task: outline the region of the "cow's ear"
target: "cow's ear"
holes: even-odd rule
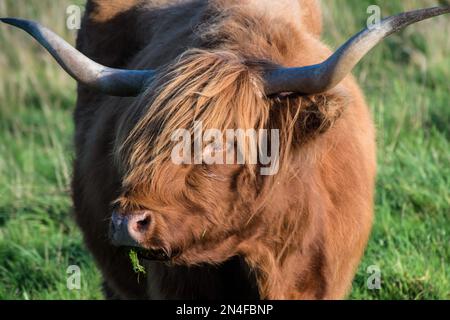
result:
[[[296,124],[295,139],[297,143],[305,143],[318,136],[327,132],[338,122],[345,112],[351,100],[349,93],[341,84],[339,86],[325,93],[302,97],[300,102],[301,106]]]
[[[292,137],[292,142],[296,145],[302,145],[329,131],[343,115],[348,106],[351,102],[351,97],[347,89],[340,85],[335,88],[324,93],[306,96],[296,95],[275,98],[272,110],[272,121],[276,122],[279,127],[291,129]]]

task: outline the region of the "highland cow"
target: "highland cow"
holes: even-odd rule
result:
[[[9,18],[1,20],[24,29],[37,39],[79,83],[76,112],[76,159],[74,164],[73,193],[76,220],[103,275],[105,292],[108,298],[131,299],[340,299],[346,296],[367,242],[372,224],[376,159],[374,126],[362,93],[351,73],[354,66],[382,39],[412,23],[449,12],[449,7],[418,10],[385,19],[377,27],[363,30],[334,53],[320,41],[322,26],[320,9],[316,0],[110,0],[89,0],[75,49],[53,33],[34,22]],[[179,128],[194,135],[196,121],[206,128],[223,132],[230,129],[279,130],[278,171],[272,175],[260,175],[261,164],[247,161],[235,164],[175,163],[170,158],[176,143],[171,136]],[[147,271],[146,281],[138,281],[128,258],[130,248],[136,249]],[[217,147],[213,152],[228,155],[228,149]],[[244,155],[251,151],[241,148]]]

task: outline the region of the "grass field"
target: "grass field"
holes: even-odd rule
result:
[[[450,20],[448,16],[422,23],[392,37],[373,52],[355,72],[366,93],[378,128],[379,166],[376,201],[376,220],[370,243],[353,285],[351,299],[450,299],[450,85]],[[0,299],[101,299],[100,278],[91,257],[84,247],[80,233],[70,218],[71,206],[69,191],[73,153],[72,139],[73,127],[71,116],[75,101],[75,83],[28,36],[5,25],[0,25]],[[401,1],[385,0],[323,0],[326,29],[325,39],[332,47],[336,47],[365,25],[367,5],[380,4],[384,16],[405,10],[436,5],[439,1],[417,0]],[[66,6],[83,1],[19,0],[1,0],[0,5],[0,16],[18,16],[38,20],[51,27],[73,43],[76,32],[65,29]],[[80,265],[82,273],[81,290],[69,291],[66,286],[66,268],[72,264]],[[382,281],[381,290],[368,290],[366,284],[368,276],[367,268],[372,265],[380,266]]]

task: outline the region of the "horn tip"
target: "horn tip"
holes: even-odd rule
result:
[[[6,24],[12,25],[20,28],[24,28],[29,27],[32,23],[32,21],[16,18],[6,17],[4,18],[0,18],[0,21]]]
[[[8,17],[0,17],[0,21],[7,24],[11,24],[17,22],[18,19],[19,21],[19,19]]]

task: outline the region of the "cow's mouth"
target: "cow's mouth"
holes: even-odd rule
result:
[[[161,249],[147,249],[139,247],[126,247],[127,250],[134,250],[137,254],[139,259],[141,259],[151,261],[168,262],[170,261],[178,255],[176,254],[172,254],[169,256],[166,251],[165,251]]]
[[[153,261],[168,261],[171,259],[164,250],[154,250],[156,249],[151,250],[141,249],[141,248],[136,250],[139,258],[141,259]]]

